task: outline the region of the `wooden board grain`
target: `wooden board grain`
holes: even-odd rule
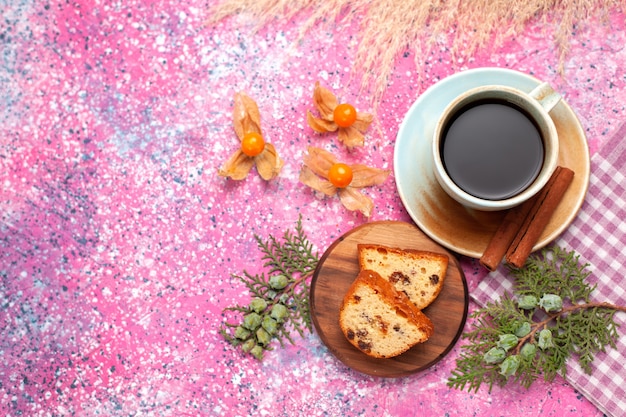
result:
[[[317,333],[333,355],[346,365],[357,371],[370,375],[384,377],[399,377],[409,375],[426,369],[442,359],[452,348],[462,333],[467,316],[469,298],[466,281],[462,270],[454,255],[428,237],[413,224],[395,221],[382,221],[365,224],[354,229],[342,236],[329,247],[320,260],[311,283],[311,315]],[[394,358],[380,359],[369,357],[352,346],[345,338],[339,326],[339,311],[344,295],[359,272],[357,253],[357,243],[379,244],[404,249],[424,250],[448,254],[450,261],[443,288],[437,299],[423,311],[432,320],[435,330],[433,336],[427,341]]]

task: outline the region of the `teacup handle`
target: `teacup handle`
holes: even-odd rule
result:
[[[530,92],[529,95],[530,96],[539,102],[546,112],[550,112],[559,102],[562,98],[560,94],[553,89],[549,83],[543,82]]]

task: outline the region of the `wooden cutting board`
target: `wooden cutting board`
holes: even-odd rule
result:
[[[413,224],[395,221],[382,221],[369,223],[358,227],[345,234],[332,244],[323,255],[317,267],[311,282],[311,316],[317,333],[333,355],[346,365],[355,370],[370,375],[384,377],[401,377],[426,369],[442,359],[452,348],[462,333],[467,316],[469,299],[466,281],[462,270],[454,255],[428,237]],[[371,358],[352,346],[346,339],[339,326],[339,310],[344,296],[359,271],[357,252],[357,243],[377,244],[404,249],[418,249],[447,254],[450,260],[443,288],[437,299],[423,311],[431,320],[434,326],[434,333],[428,341],[414,347],[397,357],[385,359]]]

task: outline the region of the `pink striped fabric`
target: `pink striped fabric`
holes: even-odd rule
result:
[[[592,158],[589,192],[579,214],[570,227],[558,238],[556,243],[580,254],[581,263],[589,263],[589,269],[592,273],[588,279],[593,284],[598,284],[592,298],[598,301],[606,301],[626,306],[626,124],[623,124]],[[608,416],[623,416],[626,410],[626,313],[618,312],[615,317],[616,321],[620,326],[619,330],[620,336],[616,348],[597,355],[592,365],[593,371],[591,375],[587,375],[574,360],[569,360],[566,379]],[[501,268],[485,277],[471,296],[480,304],[496,299],[505,292],[510,292],[513,284],[505,268]]]

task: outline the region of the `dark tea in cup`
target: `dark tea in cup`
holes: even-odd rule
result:
[[[457,110],[444,127],[440,148],[444,167],[453,182],[466,192],[481,199],[500,200],[515,196],[532,184],[542,168],[544,156],[543,138],[538,127],[531,117],[521,108],[505,100],[487,99],[473,102]]]
[[[504,210],[522,203],[537,193],[547,182],[556,167],[559,153],[558,133],[549,112],[562,98],[547,83],[541,83],[529,93],[508,86],[490,85],[472,88],[457,96],[443,111],[433,131],[432,151],[435,177],[442,188],[452,198],[468,208],[485,211]]]

